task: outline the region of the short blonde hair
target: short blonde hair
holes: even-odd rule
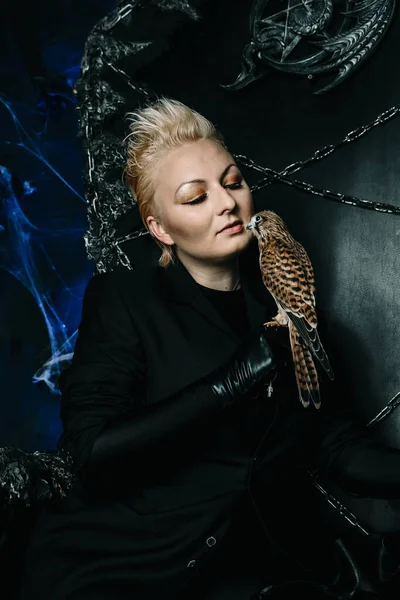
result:
[[[141,218],[146,228],[150,231],[146,221],[149,215],[154,215],[158,221],[161,217],[159,208],[155,204],[154,200],[155,182],[152,176],[156,162],[171,150],[189,142],[193,142],[203,139],[208,139],[216,142],[224,146],[223,138],[210,121],[200,114],[179,101],[166,98],[161,98],[146,107],[127,114],[130,124],[130,132],[128,136],[127,159],[125,170],[126,181],[136,199]],[[159,260],[160,266],[166,267],[174,261],[175,248],[163,243],[154,236],[155,241],[162,248],[162,254]]]

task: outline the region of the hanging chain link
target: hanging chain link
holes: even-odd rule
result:
[[[261,173],[267,176],[254,185],[250,190],[254,193],[275,182],[280,182],[309,193],[342,203],[386,213],[395,214],[400,214],[400,207],[387,203],[382,203],[359,198],[352,195],[334,192],[330,190],[319,188],[309,183],[295,179],[291,179],[287,177],[325,158],[346,144],[354,142],[378,126],[388,121],[396,116],[400,113],[400,106],[395,106],[383,112],[373,121],[367,125],[363,125],[351,131],[340,141],[335,144],[330,144],[320,149],[316,150],[312,156],[306,159],[297,161],[289,165],[279,172],[267,167],[262,167],[246,156],[241,154],[234,154],[236,160],[245,166]]]
[[[393,411],[397,409],[400,404],[400,392],[398,392],[378,414],[372,419],[367,423],[367,427],[374,427],[392,413]]]
[[[116,8],[106,20],[105,18],[101,24],[101,29],[104,31],[108,31],[112,29],[122,20],[129,16],[132,10],[137,2],[133,1]]]

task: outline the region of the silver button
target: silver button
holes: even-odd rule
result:
[[[192,559],[192,561],[191,559],[187,565],[188,568],[194,567],[194,566],[196,562],[196,560]]]
[[[212,536],[210,537],[206,540],[206,544],[210,547],[214,546],[216,544],[216,540],[215,537]]]

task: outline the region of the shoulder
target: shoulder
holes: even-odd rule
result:
[[[163,269],[162,267],[155,266],[153,267],[139,268],[134,270],[130,270],[125,268],[120,268],[113,271],[93,275],[88,281],[85,292],[85,296],[99,296],[109,298],[113,296],[118,296],[129,304],[138,302],[140,304],[144,300],[157,295],[161,292]]]

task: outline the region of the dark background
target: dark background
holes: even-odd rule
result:
[[[42,1],[24,8],[8,2],[0,30],[1,64],[0,129],[1,200],[0,225],[0,445],[39,449],[54,448],[60,432],[56,376],[73,349],[84,288],[95,267],[86,255],[83,234],[87,228],[85,194],[81,176],[86,164],[77,135],[75,84],[86,38],[96,22],[114,8],[114,1]],[[304,77],[272,72],[238,92],[224,90],[219,84],[232,82],[239,72],[243,47],[249,40],[248,19],[252,0],[193,1],[201,18],[195,22],[179,11],[163,11],[149,3],[137,13],[138,22],[125,28],[125,35],[137,41],[158,40],[157,52],[149,49],[142,64],[140,58],[126,59],[123,69],[157,94],[177,98],[203,113],[220,128],[232,153],[242,153],[259,164],[281,171],[288,164],[310,157],[318,148],[339,142],[348,132],[375,119],[380,113],[400,103],[400,83],[398,61],[400,53],[400,28],[398,12],[378,49],[349,79],[325,94],[313,95],[313,82]],[[292,234],[306,247],[314,266],[317,284],[317,303],[327,317],[329,337],[339,354],[355,406],[367,424],[399,391],[399,317],[400,217],[333,202],[277,183],[255,194],[256,209],[271,208],[284,217]],[[400,117],[396,117],[294,176],[325,189],[399,206],[400,160],[399,155]],[[398,520],[396,503],[353,501],[359,516],[378,528]],[[124,132],[123,112],[145,102],[114,76],[113,85],[127,99],[122,111],[108,125],[115,131]],[[377,436],[400,448],[399,415],[396,411],[376,429]],[[261,176],[244,168],[249,183],[255,183]],[[137,256],[146,251],[148,240],[137,241]],[[379,512],[379,525],[373,520]]]

